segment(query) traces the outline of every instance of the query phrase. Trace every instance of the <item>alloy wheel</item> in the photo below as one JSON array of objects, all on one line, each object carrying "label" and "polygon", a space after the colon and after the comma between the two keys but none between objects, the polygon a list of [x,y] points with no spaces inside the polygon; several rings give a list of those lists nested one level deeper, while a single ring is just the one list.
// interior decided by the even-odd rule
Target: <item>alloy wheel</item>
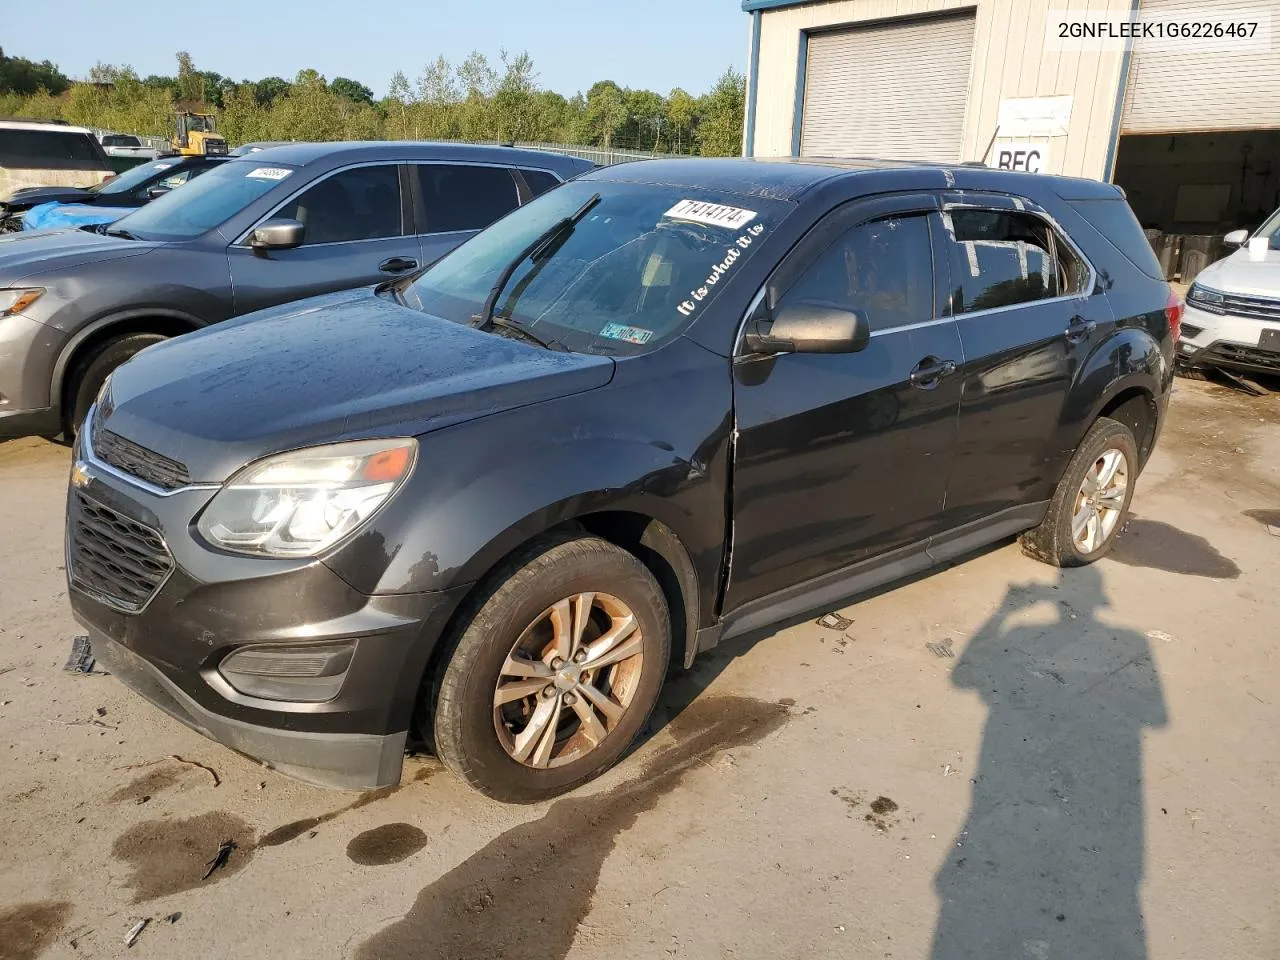
[{"label": "alloy wheel", "polygon": [[536,768],[551,768],[578,760],[597,747],[616,728],[635,697],[643,665],[643,639],[637,617],[624,602],[606,593],[583,592],[563,599],[546,608],[522,632],[503,663],[494,691],[494,722],[499,741],[508,755],[522,764]]},{"label": "alloy wheel", "polygon": [[1101,453],[1087,471],[1077,494],[1071,525],[1072,538],[1078,550],[1085,556],[1095,553],[1109,540],[1121,519],[1126,501],[1129,473],[1128,458],[1124,452],[1115,448],[1109,448]]}]

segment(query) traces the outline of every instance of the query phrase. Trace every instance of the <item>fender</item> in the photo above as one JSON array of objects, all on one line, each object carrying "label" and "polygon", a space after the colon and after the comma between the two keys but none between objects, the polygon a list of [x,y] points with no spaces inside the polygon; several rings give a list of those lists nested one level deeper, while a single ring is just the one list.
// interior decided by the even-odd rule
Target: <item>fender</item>
[{"label": "fender", "polygon": [[62,348],[52,370],[50,384],[50,399],[55,407],[61,406],[63,380],[78,348],[97,334],[111,326],[142,318],[162,318],[186,325],[195,330],[207,325],[206,321],[187,312],[169,307],[140,307],[111,312],[92,320],[73,335]]}]

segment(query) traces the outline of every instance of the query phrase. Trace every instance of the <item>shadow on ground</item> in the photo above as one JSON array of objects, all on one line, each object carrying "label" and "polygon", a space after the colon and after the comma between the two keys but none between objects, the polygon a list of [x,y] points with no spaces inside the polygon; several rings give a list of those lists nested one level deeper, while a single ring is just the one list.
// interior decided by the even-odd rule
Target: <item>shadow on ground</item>
[{"label": "shadow on ground", "polygon": [[1186,533],[1166,523],[1133,517],[1121,534],[1109,558],[1113,561],[1136,567],[1146,567],[1179,574],[1218,579],[1237,579],[1242,571],[1235,562],[1221,553],[1206,538]]},{"label": "shadow on ground", "polygon": [[[952,672],[953,685],[977,692],[989,709],[968,816],[935,880],[940,906],[931,960],[1013,960],[1141,960],[1147,956],[1139,893],[1143,870],[1142,728],[1167,722],[1159,683],[1145,637],[1135,631],[1110,627],[1095,617],[1108,603],[1097,567],[1061,572],[1058,586],[1011,586],[1000,608],[969,641]],[[1053,620],[1029,623],[1018,615],[1033,608],[1053,612]]]}]

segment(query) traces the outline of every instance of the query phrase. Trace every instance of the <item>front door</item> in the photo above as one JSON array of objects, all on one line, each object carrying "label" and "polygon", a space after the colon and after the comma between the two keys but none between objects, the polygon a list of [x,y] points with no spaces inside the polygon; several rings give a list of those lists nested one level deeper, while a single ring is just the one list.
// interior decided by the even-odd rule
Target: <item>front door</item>
[{"label": "front door", "polygon": [[835,355],[793,353],[764,358],[743,354],[734,365],[737,440],[732,483],[732,551],[725,611],[908,544],[920,543],[934,533],[943,502],[955,434],[961,352],[955,324],[941,312],[946,287],[938,285],[930,226],[938,200],[928,194],[855,202],[835,212],[809,234],[771,279],[766,299],[776,309],[794,301],[819,301],[862,311],[871,323],[871,343],[861,352]]},{"label": "front door", "polygon": [[392,163],[349,167],[312,184],[273,213],[270,218],[296,219],[305,225],[303,245],[292,249],[255,251],[246,244],[235,244],[228,248],[236,315],[323,293],[377,283],[416,270],[421,256],[419,241],[408,228],[411,220],[402,194],[399,165]]},{"label": "front door", "polygon": [[945,206],[943,239],[951,272],[951,303],[964,349],[963,388],[956,451],[947,493],[946,527],[950,529],[1049,498],[1064,456],[1060,428],[1069,391],[1090,351],[1114,326],[1114,318],[1104,296],[1095,292],[1095,273],[1059,230],[1028,201],[966,194]]}]

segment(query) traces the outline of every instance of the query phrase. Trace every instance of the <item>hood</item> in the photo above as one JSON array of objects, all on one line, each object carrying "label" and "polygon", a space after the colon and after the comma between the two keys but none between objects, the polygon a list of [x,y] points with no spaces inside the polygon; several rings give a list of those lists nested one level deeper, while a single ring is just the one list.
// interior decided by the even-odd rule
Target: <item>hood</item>
[{"label": "hood", "polygon": [[62,186],[26,188],[16,191],[0,204],[0,206],[12,210],[28,209],[34,205],[51,202],[93,202],[99,195],[82,188]]},{"label": "hood", "polygon": [[290,309],[254,314],[149,348],[113,373],[104,426],[134,442],[185,464],[194,482],[220,482],[250,461],[277,452],[346,439],[418,434],[501,411],[598,388],[610,382],[615,364],[607,357],[554,352],[423,314],[363,289],[297,302]]},{"label": "hood", "polygon": [[159,244],[148,241],[132,241],[76,229],[30,232],[0,233],[0,286],[11,286],[35,274],[47,274],[65,268],[74,268],[101,261],[138,256],[154,250]]},{"label": "hood", "polygon": [[137,208],[112,206],[102,203],[90,204],[50,202],[37,205],[28,211],[23,220],[23,229],[29,231],[34,230],[73,227],[113,222]]},{"label": "hood", "polygon": [[1227,293],[1276,298],[1280,298],[1280,250],[1269,249],[1256,258],[1246,246],[1206,268],[1196,278],[1197,283]]}]

